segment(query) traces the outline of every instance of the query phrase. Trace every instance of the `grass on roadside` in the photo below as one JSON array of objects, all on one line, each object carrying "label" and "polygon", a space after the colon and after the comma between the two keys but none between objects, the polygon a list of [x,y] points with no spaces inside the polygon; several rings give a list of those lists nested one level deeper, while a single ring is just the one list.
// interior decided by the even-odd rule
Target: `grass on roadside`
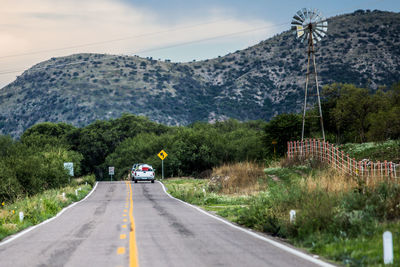
[{"label": "grass on roadside", "polygon": [[[92,188],[93,181],[95,180],[93,175],[83,177],[79,180],[73,180],[70,186],[58,189],[52,189],[30,197],[21,198],[12,203],[4,203],[0,209],[0,241],[6,237],[22,230],[28,227],[39,223],[54,216],[65,207],[72,203],[80,200],[88,194]],[[21,223],[19,219],[19,212],[23,212],[24,218]],[[75,195],[75,190],[80,188],[82,189],[77,191],[79,195]],[[65,193],[65,197],[63,197],[63,193]]]},{"label": "grass on roadside", "polygon": [[[392,231],[395,242],[400,242],[399,220],[400,216],[400,184],[381,181],[367,183],[364,181],[340,174],[324,167],[314,168],[314,163],[310,162],[299,166],[291,166],[283,167],[275,166],[264,169],[265,176],[257,179],[261,190],[257,193],[253,191],[247,195],[238,195],[237,190],[225,191],[213,181],[206,180],[184,179],[167,180],[166,184],[170,193],[176,197],[204,208],[241,225],[284,238],[297,246],[302,247],[314,253],[348,266],[382,266],[382,233],[387,230]],[[296,221],[291,224],[289,220],[289,213],[292,209],[296,211]],[[395,263],[400,261],[400,253],[395,255]],[[396,244],[395,249],[400,249]],[[224,192],[233,192],[228,194]]]},{"label": "grass on roadside", "polygon": [[263,167],[256,163],[250,162],[242,162],[234,164],[225,164],[219,167],[213,169],[211,181],[209,185],[215,191],[225,194],[245,194],[247,195],[265,189],[265,184],[261,183],[260,181],[264,180],[265,175],[263,171]]}]

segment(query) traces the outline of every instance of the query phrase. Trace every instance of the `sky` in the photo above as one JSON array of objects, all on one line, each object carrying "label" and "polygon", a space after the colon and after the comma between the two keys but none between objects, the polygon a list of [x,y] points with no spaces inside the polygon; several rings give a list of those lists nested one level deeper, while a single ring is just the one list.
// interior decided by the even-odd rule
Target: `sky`
[{"label": "sky", "polygon": [[301,8],[317,8],[327,17],[350,13],[358,9],[377,9],[387,11],[400,12],[400,0],[337,0],[333,1],[313,0],[296,1],[292,0],[203,0],[199,1],[187,0],[20,0],[0,0],[2,7],[0,11],[0,88],[15,80],[23,71],[44,60],[79,53],[100,53],[122,55],[136,55],[164,60],[168,59],[174,62],[184,62],[214,58],[249,47],[289,29],[292,16]]}]

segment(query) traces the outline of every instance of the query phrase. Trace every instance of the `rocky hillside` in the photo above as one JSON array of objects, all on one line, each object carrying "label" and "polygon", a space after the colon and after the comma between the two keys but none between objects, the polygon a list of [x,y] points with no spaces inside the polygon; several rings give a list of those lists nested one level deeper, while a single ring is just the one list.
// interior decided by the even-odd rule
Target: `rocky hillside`
[{"label": "rocky hillside", "polygon": [[[287,31],[244,50],[231,53],[225,56],[199,62],[177,63],[158,61],[148,58],[94,54],[77,54],[66,57],[54,58],[38,64],[26,71],[13,82],[0,90],[0,132],[4,134],[19,135],[27,128],[38,122],[48,121],[57,122],[61,121],[83,126],[97,119],[105,119],[118,117],[123,113],[131,113],[146,116],[155,121],[171,125],[186,125],[198,120],[209,121],[219,120],[231,117],[241,120],[258,119],[268,120],[277,113],[300,111],[302,106],[306,66],[306,44],[297,41],[292,33]],[[330,18],[327,37],[317,44],[317,60],[319,80],[322,85],[335,82],[352,83],[374,89],[382,85],[390,85],[400,80],[400,13],[373,11],[357,11],[353,13]]]}]

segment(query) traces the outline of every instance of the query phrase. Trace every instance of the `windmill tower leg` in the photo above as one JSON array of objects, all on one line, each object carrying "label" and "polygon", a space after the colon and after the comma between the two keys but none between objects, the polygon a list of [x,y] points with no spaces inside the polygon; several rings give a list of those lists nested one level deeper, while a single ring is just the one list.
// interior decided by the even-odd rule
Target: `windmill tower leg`
[{"label": "windmill tower leg", "polygon": [[[302,134],[301,141],[304,141],[305,124],[307,105],[308,88],[310,80],[310,74],[314,74],[315,80],[317,95],[318,110],[319,114],[322,137],[323,141],[325,141],[325,135],[323,121],[322,111],[320,98],[319,87],[317,71],[316,65],[315,54],[312,36],[311,35],[309,40],[308,47],[308,55],[307,70],[306,77],[305,94],[303,110],[302,130]],[[310,69],[311,61],[312,60],[313,67],[313,71],[311,73]]]},{"label": "windmill tower leg", "polygon": [[[319,112],[320,123],[322,134],[323,141],[325,141],[325,136],[323,120],[321,104],[320,98],[319,87],[317,71],[315,56],[314,49],[315,48],[312,48],[312,52],[313,51],[312,55],[313,59],[313,63],[315,79],[317,95],[318,106]],[[312,47],[314,46],[313,45],[312,43]]]},{"label": "windmill tower leg", "polygon": [[302,125],[302,130],[301,141],[305,140],[304,139],[305,123],[306,110],[307,102],[308,85],[309,83],[310,65],[310,60],[311,48],[309,45],[308,52],[308,59],[306,75],[305,93],[303,110]]}]

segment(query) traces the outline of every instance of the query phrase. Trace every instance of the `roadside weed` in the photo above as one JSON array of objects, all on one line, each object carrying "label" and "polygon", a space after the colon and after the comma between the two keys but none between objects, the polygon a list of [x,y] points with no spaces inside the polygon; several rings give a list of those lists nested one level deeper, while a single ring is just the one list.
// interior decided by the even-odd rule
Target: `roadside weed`
[{"label": "roadside weed", "polygon": [[[0,210],[0,240],[10,235],[20,231],[28,227],[39,223],[54,216],[65,207],[76,201],[77,201],[85,197],[90,191],[92,187],[90,184],[80,184],[82,185],[69,186],[62,188],[48,190],[30,197],[21,198],[12,203],[6,203]],[[23,222],[19,222],[19,212],[24,212],[24,218]],[[78,192],[78,196],[75,195],[75,189],[82,188]],[[61,195],[65,192],[65,198]]]}]

